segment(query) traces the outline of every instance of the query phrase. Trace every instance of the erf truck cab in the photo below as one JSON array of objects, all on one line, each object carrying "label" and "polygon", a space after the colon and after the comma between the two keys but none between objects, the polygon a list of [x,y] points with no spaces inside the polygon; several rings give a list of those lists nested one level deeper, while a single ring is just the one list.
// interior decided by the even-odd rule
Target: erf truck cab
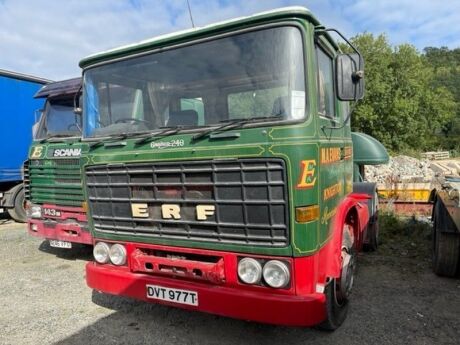
[{"label": "erf truck cab", "polygon": [[24,166],[24,183],[27,203],[26,207],[28,218],[28,230],[31,235],[49,240],[52,247],[71,248],[73,243],[92,244],[92,239],[87,225],[81,178],[81,164],[87,145],[81,143],[81,134],[82,126],[81,115],[74,113],[74,108],[81,90],[81,77],[45,85],[34,97],[39,98],[46,98],[46,103],[40,121],[36,127],[35,139],[30,148],[29,159]]},{"label": "erf truck cab", "polygon": [[348,101],[359,99],[363,95],[362,62],[359,54],[342,54],[328,32],[307,9],[295,7],[277,10],[161,37],[91,56],[79,62],[83,71],[83,139],[91,145],[84,174],[89,220],[94,240],[94,261],[86,265],[86,277],[89,287],[105,293],[128,296],[146,301],[272,324],[306,326],[320,324],[326,329],[335,329],[344,321],[348,307],[357,253],[369,235],[369,201],[376,193],[353,192],[353,154]]}]

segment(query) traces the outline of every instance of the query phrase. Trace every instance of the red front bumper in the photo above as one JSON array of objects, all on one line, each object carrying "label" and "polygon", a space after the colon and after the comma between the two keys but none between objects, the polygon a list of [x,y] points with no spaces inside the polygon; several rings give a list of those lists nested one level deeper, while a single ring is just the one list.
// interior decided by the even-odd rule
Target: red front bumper
[{"label": "red front bumper", "polygon": [[89,231],[83,228],[86,224],[87,219],[85,211],[81,208],[77,207],[64,207],[53,205],[43,205],[43,207],[59,211],[59,216],[46,216],[46,219],[33,219],[29,218],[27,222],[27,226],[29,234],[36,237],[44,238],[50,240],[58,240],[75,243],[87,244],[92,245],[92,237]]},{"label": "red front bumper", "polygon": [[[231,270],[235,269],[233,260],[231,258],[225,262],[226,282],[221,284],[177,278],[169,276],[155,275],[131,271],[128,267],[116,267],[112,265],[101,265],[90,261],[86,266],[86,279],[89,287],[105,293],[130,297],[148,302],[157,303],[229,317],[258,322],[291,326],[310,326],[322,322],[325,318],[325,294],[312,292],[306,293],[295,293],[296,289],[302,291],[302,287],[298,288],[294,286],[288,291],[282,291],[261,287],[249,287],[233,282],[234,276]],[[194,291],[198,293],[199,306],[193,306],[158,300],[147,299],[147,284],[157,285],[168,288]],[[231,255],[236,258],[235,254],[224,253],[223,256],[225,260]],[[297,266],[293,259],[293,267]]]}]

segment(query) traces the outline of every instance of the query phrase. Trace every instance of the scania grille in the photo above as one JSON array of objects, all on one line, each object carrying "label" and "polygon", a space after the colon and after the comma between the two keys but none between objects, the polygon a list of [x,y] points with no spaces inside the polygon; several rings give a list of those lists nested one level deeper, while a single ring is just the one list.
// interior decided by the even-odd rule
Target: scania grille
[{"label": "scania grille", "polygon": [[[88,194],[95,230],[100,232],[172,239],[183,239],[224,243],[282,247],[288,245],[289,233],[286,173],[284,162],[278,159],[259,159],[243,160],[227,161],[203,161],[168,163],[137,163],[90,166],[86,168]],[[208,210],[199,216],[199,208]]]},{"label": "scania grille", "polygon": [[83,194],[81,176],[80,159],[44,159],[42,160],[28,160],[24,165],[24,179],[26,198],[32,202],[37,203],[50,203],[59,205],[74,206],[81,206],[83,199]]}]

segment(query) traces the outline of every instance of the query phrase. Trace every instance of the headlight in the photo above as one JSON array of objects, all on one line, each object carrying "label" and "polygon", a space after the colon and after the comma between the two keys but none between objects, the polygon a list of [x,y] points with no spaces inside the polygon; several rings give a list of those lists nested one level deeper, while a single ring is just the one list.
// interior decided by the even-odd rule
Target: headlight
[{"label": "headlight", "polygon": [[94,247],[93,251],[93,255],[95,259],[98,263],[104,264],[109,262],[109,255],[110,249],[109,245],[103,242],[98,242]]},{"label": "headlight", "polygon": [[286,264],[280,261],[276,260],[272,260],[267,262],[264,266],[263,271],[263,277],[266,283],[270,286],[274,288],[282,288],[288,285],[290,280],[290,274],[289,269]]},{"label": "headlight", "polygon": [[238,262],[238,275],[241,280],[247,284],[256,284],[260,282],[262,274],[262,268],[260,263],[256,260],[252,258],[244,258]]},{"label": "headlight", "polygon": [[26,213],[27,217],[32,218],[41,218],[42,216],[42,210],[41,206],[32,204],[26,209]]},{"label": "headlight", "polygon": [[126,262],[127,255],[126,250],[124,246],[120,244],[115,244],[111,246],[109,253],[110,261],[115,265],[124,265]]}]

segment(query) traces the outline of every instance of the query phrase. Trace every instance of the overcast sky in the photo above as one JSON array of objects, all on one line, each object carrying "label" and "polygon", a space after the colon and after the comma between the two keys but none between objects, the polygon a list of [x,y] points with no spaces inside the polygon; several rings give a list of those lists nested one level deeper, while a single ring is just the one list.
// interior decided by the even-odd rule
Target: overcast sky
[{"label": "overcast sky", "polygon": [[[191,27],[190,21],[185,0],[0,0],[0,68],[57,80],[78,76],[80,72],[78,62],[82,57],[100,51],[152,37],[157,35]],[[377,34],[385,32],[392,44],[409,42],[421,50],[427,46],[447,46],[451,48],[460,47],[460,0],[190,0],[195,23],[199,27],[213,22],[289,5],[300,5],[309,8],[325,26],[334,26],[349,36],[365,31]]]}]

